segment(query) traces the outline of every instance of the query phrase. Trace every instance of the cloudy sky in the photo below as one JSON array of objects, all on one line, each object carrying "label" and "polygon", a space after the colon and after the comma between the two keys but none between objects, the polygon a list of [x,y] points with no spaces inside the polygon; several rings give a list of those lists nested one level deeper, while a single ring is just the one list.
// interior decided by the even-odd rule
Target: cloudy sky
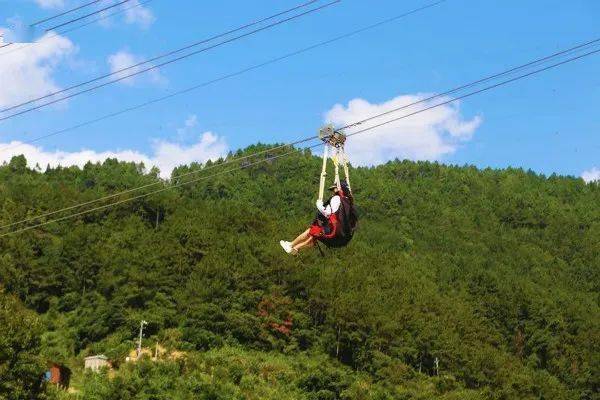
[{"label": "cloudy sky", "polygon": [[[122,12],[69,33],[43,32],[61,19],[30,29],[29,24],[84,3],[80,0],[0,0],[0,32],[5,42],[37,41],[33,44],[15,44],[0,49],[0,110],[111,72],[123,80],[109,86],[0,123],[0,162],[24,153],[32,165],[78,165],[113,157],[159,167],[166,178],[177,164],[208,160],[256,142],[286,142],[311,135],[324,123],[343,125],[417,101],[445,90],[599,36],[600,3],[594,0],[546,0],[491,2],[449,0],[444,3],[373,30],[165,101],[32,143],[27,142],[143,102],[198,84],[428,4],[422,1],[381,0],[375,3],[349,0],[312,15],[150,72],[126,78],[141,66],[118,72],[143,60],[301,3],[285,0],[210,2],[151,0],[133,0],[110,11]],[[580,176],[589,181],[600,178],[600,56],[595,56],[493,91],[417,115],[352,138],[347,146],[354,164],[373,165],[397,158],[497,167],[517,166],[548,174],[556,173]],[[117,0],[103,0],[97,7],[113,5]]]}]

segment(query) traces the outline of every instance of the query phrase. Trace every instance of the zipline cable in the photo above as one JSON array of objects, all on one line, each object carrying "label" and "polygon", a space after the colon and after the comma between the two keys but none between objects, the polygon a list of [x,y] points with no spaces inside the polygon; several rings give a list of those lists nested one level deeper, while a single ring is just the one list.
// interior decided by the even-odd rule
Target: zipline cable
[{"label": "zipline cable", "polygon": [[[149,3],[154,0],[146,0],[138,2],[128,7],[124,7],[118,10],[111,13],[106,14],[76,26],[56,32],[49,33],[34,41],[29,43],[19,43],[23,45],[22,46],[0,53],[0,57],[4,55],[8,54],[28,48],[33,45],[41,43],[45,41],[65,34],[70,33],[100,21],[105,20],[114,16],[130,10],[136,8],[141,7]],[[0,45],[0,50],[2,47]]]},{"label": "zipline cable", "polygon": [[[134,64],[65,88],[44,95],[0,110],[1,114],[47,98],[76,89],[107,78],[121,75],[127,71],[134,70],[130,75],[122,76],[115,80],[110,81],[105,84],[94,86],[86,91],[93,90],[119,81],[172,63],[242,38],[281,24],[290,20],[286,19],[276,24],[271,24],[264,27],[233,38],[215,45],[189,53],[171,60],[140,70],[136,70],[139,67],[167,57],[175,55],[195,47],[199,46],[260,24],[311,5],[321,0],[312,0],[286,10],[258,20],[253,21],[244,25],[213,36],[161,54]],[[295,19],[339,2],[342,0],[337,0],[323,6],[298,15],[291,18]],[[46,103],[41,106],[24,111],[27,112],[66,99],[85,92],[81,91],[70,96],[62,98],[54,102]],[[16,116],[20,114],[15,114],[8,117]]]},{"label": "zipline cable", "polygon": [[[156,102],[211,84],[258,68],[302,53],[327,44],[349,37],[394,21],[442,3],[446,0],[441,0],[387,19],[355,30],[351,32],[333,38],[271,60],[222,77],[218,78],[179,92],[147,102],[131,108],[101,117],[98,119],[77,125],[79,127],[129,111],[140,108],[146,105]],[[161,182],[155,182],[150,184],[106,196],[93,200],[29,218],[25,220],[1,226],[0,229],[4,229],[12,226],[53,215],[95,203],[160,184]],[[241,161],[251,157],[255,156],[281,148],[294,146],[316,138],[316,136],[289,143],[233,160],[227,160],[220,165]],[[0,148],[0,152],[7,150],[48,137],[76,128],[72,127],[38,138],[17,145]],[[217,165],[212,166],[199,170],[172,177],[171,179],[177,179],[190,174],[203,172]]]},{"label": "zipline cable", "polygon": [[[371,119],[377,118],[390,113],[394,111],[387,111],[387,112],[370,117],[368,119],[349,125],[346,127],[337,130],[347,129],[347,127],[357,125]],[[45,214],[36,218],[44,217],[53,214],[86,205],[91,203],[86,203],[69,207],[66,209],[59,210],[50,214]],[[119,193],[95,200],[95,201],[99,201],[114,197],[137,189],[131,189],[121,193]],[[307,140],[313,139],[316,137],[310,137],[299,142],[295,142],[284,145],[282,147],[295,145]],[[16,223],[0,227],[1,228],[5,228],[20,223],[29,221],[37,217],[35,217],[26,221],[20,221]],[[395,111],[408,107],[409,106],[403,106],[403,107],[395,109]],[[421,103],[426,100],[421,101],[417,102],[411,104],[416,104]],[[445,93],[455,92],[455,90],[444,92]],[[238,161],[240,160],[231,160],[231,162]],[[555,54],[561,54],[565,52],[560,52]],[[510,71],[515,70],[514,69],[508,70]],[[242,158],[247,158],[251,156],[249,156]],[[576,48],[581,46],[575,46]],[[543,58],[547,60],[547,57]],[[525,65],[532,64],[529,63]],[[141,188],[148,187],[145,186]],[[465,85],[460,87],[467,86]]]},{"label": "zipline cable", "polygon": [[29,25],[30,27],[34,27],[36,26],[52,20],[56,19],[87,7],[100,2],[101,0],[95,0],[90,2],[60,13],[50,17],[40,20]]},{"label": "zipline cable", "polygon": [[[169,186],[147,193],[121,200],[111,203],[86,210],[73,214],[43,222],[27,227],[6,233],[0,234],[0,238],[12,234],[16,234],[50,224],[62,221],[105,209],[146,197],[190,184],[195,183],[232,172],[248,168],[262,163],[267,162],[296,153],[299,151],[295,149],[288,152],[274,156],[273,156],[248,164],[218,172],[210,175],[204,176],[188,181]],[[317,144],[307,147],[309,149],[325,145],[322,143],[317,143]]]},{"label": "zipline cable", "polygon": [[[502,86],[571,62],[599,53],[600,49],[596,49],[588,52],[527,73],[486,87],[433,105],[378,124],[346,135],[348,137],[364,133],[380,127],[447,104]],[[103,209],[114,206],[165,191],[174,188],[209,178],[218,175],[246,168],[273,159],[272,157],[246,165],[231,169],[207,176],[180,183],[158,190],[104,205],[40,223],[1,234],[0,238],[8,235],[22,232],[56,222],[58,222]],[[367,120],[371,120],[390,113],[386,112],[368,118]],[[279,155],[273,158],[282,157],[298,151],[293,149],[292,151]],[[319,136],[313,136],[300,141],[309,141],[317,138]],[[308,149],[322,145],[321,143],[308,147]]]},{"label": "zipline cable", "polygon": [[338,128],[337,131],[342,131],[369,121],[369,120],[383,116],[422,103],[458,92],[465,89],[470,88],[497,78],[511,74],[529,67],[537,65],[561,56],[568,55],[577,51],[581,51],[600,43],[600,38],[595,39],[555,53],[507,70],[469,83],[447,91],[439,94],[433,95],[427,98],[416,101],[403,106],[398,107],[381,114]]},{"label": "zipline cable", "polygon": [[39,137],[13,145],[1,147],[0,152],[7,151],[16,148],[71,131],[105,120],[158,103],[183,94],[229,79],[290,58],[330,44],[395,21],[445,2],[447,0],[442,0],[412,10],[404,13],[378,22],[335,37],[272,59],[265,62],[248,67],[233,73],[227,74],[217,78],[156,98],[147,101],[130,107],[101,116],[97,118],[80,123],[70,127],[61,129]]},{"label": "zipline cable", "polygon": [[[29,222],[75,209],[120,196],[165,183],[159,180],[154,182],[109,195],[85,202],[66,207],[61,209],[34,216],[20,221],[0,226],[0,229],[4,229],[24,223]],[[222,163],[217,163],[171,177],[171,181],[210,170],[221,166],[243,161],[254,157],[275,151],[283,148],[290,147],[310,141],[319,138],[316,136],[301,139],[296,141],[273,147],[244,156],[235,158],[225,159]]]},{"label": "zipline cable", "polygon": [[[415,111],[397,118],[392,119],[351,133],[346,135],[346,137],[351,137],[406,118],[441,106],[446,105],[477,94],[488,91],[542,72],[580,59],[589,56],[599,53],[600,49],[596,49],[588,52],[556,63],[530,72],[483,88],[436,104],[417,111]],[[406,107],[399,107],[399,108],[381,113],[349,125],[350,126],[356,126],[370,120],[376,119],[405,108]]]}]

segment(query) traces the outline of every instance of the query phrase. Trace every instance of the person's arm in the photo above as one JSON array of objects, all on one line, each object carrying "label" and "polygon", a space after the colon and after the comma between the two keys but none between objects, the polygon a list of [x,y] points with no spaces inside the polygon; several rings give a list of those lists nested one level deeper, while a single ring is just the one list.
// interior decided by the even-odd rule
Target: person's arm
[{"label": "person's arm", "polygon": [[326,208],[323,204],[323,201],[321,200],[317,200],[316,205],[317,208],[320,213],[326,217],[329,217],[331,213],[331,209],[329,204]]},{"label": "person's arm", "polygon": [[337,212],[340,206],[341,202],[341,201],[340,197],[336,195],[336,196],[332,197],[327,206],[325,207],[322,200],[317,200],[317,201],[316,205],[320,213],[326,217],[328,217],[333,213]]},{"label": "person's arm", "polygon": [[339,209],[341,205],[341,199],[339,195],[337,195],[333,197],[330,202],[330,207],[331,213],[336,213]]}]

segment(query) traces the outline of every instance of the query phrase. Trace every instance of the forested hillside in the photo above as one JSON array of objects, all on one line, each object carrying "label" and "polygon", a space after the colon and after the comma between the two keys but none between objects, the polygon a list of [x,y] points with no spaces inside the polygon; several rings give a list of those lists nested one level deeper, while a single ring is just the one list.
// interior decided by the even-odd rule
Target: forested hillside
[{"label": "forested hillside", "polygon": [[[545,177],[520,170],[496,170],[403,161],[351,170],[360,220],[355,240],[344,250],[309,251],[293,258],[279,248],[279,239],[291,240],[312,220],[321,161],[305,150],[292,155],[68,220],[0,238],[0,398],[139,399],[600,399],[600,185],[562,176]],[[0,169],[0,226],[157,180],[157,171],[145,173],[141,166],[112,160],[79,168],[27,169],[25,158],[17,157]],[[142,319],[149,321],[143,346],[152,348],[157,342],[175,357],[126,363]],[[72,368],[71,393],[37,385],[50,360]],[[83,357],[103,353],[113,362],[113,372],[83,373]],[[266,148],[260,144],[239,152],[238,156]],[[188,166],[173,172],[177,176],[199,166]]]}]

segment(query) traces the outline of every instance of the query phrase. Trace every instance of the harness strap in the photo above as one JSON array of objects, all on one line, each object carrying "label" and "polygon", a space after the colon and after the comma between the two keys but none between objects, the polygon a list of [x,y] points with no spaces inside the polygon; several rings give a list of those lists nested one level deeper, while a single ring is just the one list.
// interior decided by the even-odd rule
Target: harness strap
[{"label": "harness strap", "polygon": [[350,192],[349,194],[352,194],[352,190],[351,188],[348,163],[349,163],[348,157],[344,150],[343,146],[341,149],[342,157],[342,164],[347,185]]},{"label": "harness strap", "polygon": [[332,156],[332,160],[334,165],[334,170],[335,176],[334,174],[335,179],[335,183],[339,191],[340,189],[341,191],[341,184],[339,176],[339,165],[340,157],[339,148],[336,148],[336,153]]},{"label": "harness strap", "polygon": [[327,166],[328,152],[328,145],[324,145],[323,155],[323,159],[322,170],[320,178],[320,183],[319,190],[318,199],[322,201],[323,200],[325,183],[326,178],[327,174],[326,170]]}]

